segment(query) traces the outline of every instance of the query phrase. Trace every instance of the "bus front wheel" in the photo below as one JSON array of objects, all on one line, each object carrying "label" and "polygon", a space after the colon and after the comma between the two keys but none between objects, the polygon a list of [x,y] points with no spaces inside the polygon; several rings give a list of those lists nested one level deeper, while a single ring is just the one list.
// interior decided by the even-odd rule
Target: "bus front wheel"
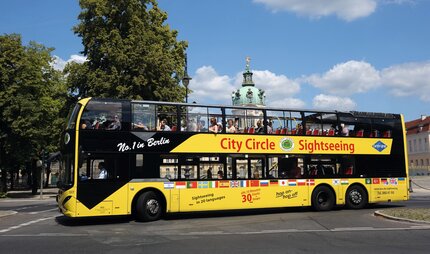
[{"label": "bus front wheel", "polygon": [[331,210],[334,206],[335,202],[335,196],[333,192],[329,187],[325,186],[317,186],[319,187],[315,188],[312,194],[312,207],[317,211],[327,211]]},{"label": "bus front wheel", "polygon": [[354,185],[350,187],[349,187],[346,193],[346,206],[351,209],[361,209],[365,207],[368,203],[368,196],[366,190],[362,187],[358,185]]},{"label": "bus front wheel", "polygon": [[163,213],[163,204],[159,196],[155,193],[151,191],[147,192],[145,192],[141,194],[137,200],[136,207],[136,216],[139,221],[154,221],[160,219]]}]

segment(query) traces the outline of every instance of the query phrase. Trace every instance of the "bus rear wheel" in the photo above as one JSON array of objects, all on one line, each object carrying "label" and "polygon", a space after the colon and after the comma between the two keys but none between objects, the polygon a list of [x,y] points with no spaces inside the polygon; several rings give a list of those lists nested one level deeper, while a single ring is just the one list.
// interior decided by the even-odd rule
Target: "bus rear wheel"
[{"label": "bus rear wheel", "polygon": [[327,211],[331,210],[334,206],[335,202],[335,196],[333,192],[329,187],[325,186],[319,186],[314,189],[314,190],[312,194],[312,207],[317,211]]},{"label": "bus rear wheel", "polygon": [[136,207],[136,216],[139,221],[145,221],[143,222],[154,221],[160,219],[163,213],[163,204],[160,197],[155,193],[151,191],[147,192],[145,192],[141,194],[137,200]]},{"label": "bus rear wheel", "polygon": [[366,190],[362,187],[358,185],[354,185],[350,187],[349,187],[346,193],[346,206],[351,209],[361,209],[365,207],[368,203],[368,196]]}]

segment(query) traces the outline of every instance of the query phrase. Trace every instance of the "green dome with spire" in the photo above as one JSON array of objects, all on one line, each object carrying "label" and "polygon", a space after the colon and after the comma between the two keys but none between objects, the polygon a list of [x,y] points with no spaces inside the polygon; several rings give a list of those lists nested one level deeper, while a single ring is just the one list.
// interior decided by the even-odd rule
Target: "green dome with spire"
[{"label": "green dome with spire", "polygon": [[249,56],[246,59],[246,68],[243,74],[243,78],[242,87],[238,89],[232,93],[232,104],[236,106],[252,105],[257,106],[265,106],[265,94],[264,90],[256,88],[252,78],[253,73],[250,70],[250,65],[249,67],[250,60]]}]

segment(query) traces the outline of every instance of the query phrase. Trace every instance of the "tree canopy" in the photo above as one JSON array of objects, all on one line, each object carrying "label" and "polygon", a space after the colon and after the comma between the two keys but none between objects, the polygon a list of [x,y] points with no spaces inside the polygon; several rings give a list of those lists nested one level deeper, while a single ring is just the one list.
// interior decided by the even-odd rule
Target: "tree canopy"
[{"label": "tree canopy", "polygon": [[53,151],[58,149],[58,142],[61,128],[65,119],[60,113],[63,108],[67,90],[63,81],[61,72],[54,70],[51,64],[53,60],[51,53],[53,49],[31,41],[28,46],[22,45],[21,36],[16,34],[0,36],[0,135],[1,139],[0,150],[1,168],[6,169],[18,168],[31,158],[38,154],[42,148]]},{"label": "tree canopy", "polygon": [[92,96],[99,97],[139,99],[173,101],[182,101],[185,95],[184,88],[179,85],[180,77],[183,73],[184,61],[184,53],[188,43],[184,41],[177,41],[177,31],[171,29],[165,22],[167,18],[167,13],[161,10],[155,0],[80,0],[81,12],[78,17],[81,22],[73,28],[75,32],[81,38],[84,48],[82,53],[87,57],[87,61],[83,64],[72,63],[67,66],[65,70],[68,75],[68,87],[78,97]]}]

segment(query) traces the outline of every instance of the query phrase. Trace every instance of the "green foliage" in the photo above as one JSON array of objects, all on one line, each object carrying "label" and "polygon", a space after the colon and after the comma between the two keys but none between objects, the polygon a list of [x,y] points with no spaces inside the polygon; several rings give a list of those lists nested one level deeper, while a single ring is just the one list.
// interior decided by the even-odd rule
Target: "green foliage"
[{"label": "green foliage", "polygon": [[0,135],[2,139],[0,145],[1,167],[10,170],[21,166],[32,157],[37,156],[39,151],[43,148],[52,151],[57,150],[60,131],[64,124],[64,115],[60,115],[66,96],[66,88],[62,73],[53,69],[51,65],[53,59],[51,55],[52,49],[31,41],[28,46],[22,46],[21,36],[16,34],[0,36]]},{"label": "green foliage", "polygon": [[83,52],[88,61],[83,64],[71,64],[66,67],[65,71],[68,75],[67,79],[69,90],[74,92],[75,97],[83,97],[87,96],[100,97],[140,99],[174,101],[183,101],[186,92],[180,85],[178,76],[182,76],[184,61],[184,52],[187,46],[186,42],[177,40],[177,31],[173,30],[166,24],[167,14],[159,8],[155,0],[80,0],[82,10],[79,16],[80,23],[74,27],[75,33],[82,38],[84,48]]}]

